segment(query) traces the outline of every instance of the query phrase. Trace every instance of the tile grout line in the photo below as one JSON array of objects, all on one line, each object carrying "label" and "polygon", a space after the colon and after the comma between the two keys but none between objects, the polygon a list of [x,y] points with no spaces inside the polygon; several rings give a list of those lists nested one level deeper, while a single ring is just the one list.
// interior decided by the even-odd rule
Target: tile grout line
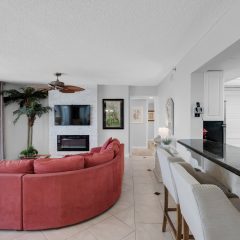
[{"label": "tile grout line", "polygon": [[[113,217],[113,215],[109,213],[111,216],[108,217],[103,219],[96,223],[91,224],[84,229],[82,230],[80,230],[72,235],[64,239],[65,240],[67,240],[81,232],[83,232],[90,229],[92,227],[106,220],[111,217]],[[63,229],[68,227],[75,226],[79,224],[86,223],[87,221],[91,221],[93,219],[89,219],[89,220],[74,224],[75,225],[72,225],[61,228],[59,229]],[[41,231],[44,236],[47,240],[52,240],[48,238],[44,232],[45,231]],[[48,229],[50,230],[49,231],[53,230],[58,230],[56,229]],[[45,230],[46,231],[48,231],[49,230]],[[97,239],[96,236],[95,238]]]},{"label": "tile grout line", "polygon": [[133,233],[136,232],[134,230],[122,238],[118,240],[124,240],[125,239]]}]

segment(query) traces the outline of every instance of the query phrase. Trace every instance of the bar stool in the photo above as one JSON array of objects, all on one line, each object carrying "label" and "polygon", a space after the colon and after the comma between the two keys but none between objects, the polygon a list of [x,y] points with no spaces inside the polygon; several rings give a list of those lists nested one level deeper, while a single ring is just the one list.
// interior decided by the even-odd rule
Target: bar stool
[{"label": "bar stool", "polygon": [[171,163],[171,168],[176,185],[182,214],[184,219],[183,232],[183,240],[189,240],[189,229],[191,230],[196,240],[239,240],[240,236],[240,213],[233,205],[220,188],[214,185],[201,184],[191,175],[187,171],[180,163]]},{"label": "bar stool", "polygon": [[[182,218],[177,191],[176,187],[170,166],[170,162],[182,162],[184,161],[180,158],[175,158],[170,155],[167,151],[161,148],[158,148],[157,153],[158,153],[158,157],[160,164],[161,171],[164,188],[164,212],[163,217],[162,232],[166,232],[166,226],[167,222],[168,222],[177,240],[181,240],[182,236]],[[176,211],[177,225],[176,229],[168,213],[174,211]],[[169,192],[176,204],[176,208],[169,208]]]}]

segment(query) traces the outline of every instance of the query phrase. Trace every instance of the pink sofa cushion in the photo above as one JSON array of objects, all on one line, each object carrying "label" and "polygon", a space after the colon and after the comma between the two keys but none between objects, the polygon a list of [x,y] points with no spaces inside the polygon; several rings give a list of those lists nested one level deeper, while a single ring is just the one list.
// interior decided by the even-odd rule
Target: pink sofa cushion
[{"label": "pink sofa cushion", "polygon": [[109,149],[104,150],[102,153],[95,153],[91,156],[87,157],[85,157],[85,167],[87,168],[103,164],[112,160],[113,160],[114,156],[114,154],[113,150]]},{"label": "pink sofa cushion", "polygon": [[28,173],[30,174],[34,172],[33,169],[33,159],[30,159],[26,160],[0,160],[0,173]]},{"label": "pink sofa cushion", "polygon": [[61,172],[70,171],[79,170],[84,168],[84,157],[82,156],[73,156],[69,157],[48,159],[39,159],[34,161],[34,172],[39,174],[44,173],[48,173]]},{"label": "pink sofa cushion", "polygon": [[114,154],[115,157],[119,152],[120,148],[120,143],[118,139],[112,139],[111,144],[110,142],[106,149],[111,150],[113,150]]},{"label": "pink sofa cushion", "polygon": [[106,140],[104,144],[103,144],[101,148],[100,153],[102,153],[112,141],[112,137],[110,137],[110,138]]}]

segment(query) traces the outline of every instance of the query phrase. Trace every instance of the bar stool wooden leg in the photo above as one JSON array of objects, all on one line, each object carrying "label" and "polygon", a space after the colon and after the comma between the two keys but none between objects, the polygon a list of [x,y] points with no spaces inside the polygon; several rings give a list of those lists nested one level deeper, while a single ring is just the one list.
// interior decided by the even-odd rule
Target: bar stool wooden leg
[{"label": "bar stool wooden leg", "polygon": [[189,240],[189,229],[188,225],[183,217],[183,240]]},{"label": "bar stool wooden leg", "polygon": [[166,230],[167,219],[168,209],[168,190],[164,185],[164,208],[163,217],[162,232],[165,232]]},{"label": "bar stool wooden leg", "polygon": [[177,204],[177,225],[176,238],[177,240],[181,240],[182,238],[182,216],[180,206],[181,205]]}]

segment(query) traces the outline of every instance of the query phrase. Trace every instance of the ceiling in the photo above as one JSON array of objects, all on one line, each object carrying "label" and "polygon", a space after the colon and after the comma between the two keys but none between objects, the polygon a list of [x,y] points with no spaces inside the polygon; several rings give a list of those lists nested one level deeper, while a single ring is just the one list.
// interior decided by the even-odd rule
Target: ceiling
[{"label": "ceiling", "polygon": [[225,86],[227,87],[231,87],[240,86],[240,78],[238,78],[225,82]]},{"label": "ceiling", "polygon": [[167,74],[232,5],[235,0],[97,0],[0,0],[0,80],[11,82],[38,83],[46,83],[54,79],[53,73],[59,71],[67,74],[61,79],[70,84],[115,84],[138,85],[155,85]]},{"label": "ceiling", "polygon": [[240,40],[239,40],[223,51],[201,67],[195,72],[204,72],[210,70],[222,70],[224,74],[223,76],[224,76],[225,85],[233,86],[236,85],[240,85]]}]

